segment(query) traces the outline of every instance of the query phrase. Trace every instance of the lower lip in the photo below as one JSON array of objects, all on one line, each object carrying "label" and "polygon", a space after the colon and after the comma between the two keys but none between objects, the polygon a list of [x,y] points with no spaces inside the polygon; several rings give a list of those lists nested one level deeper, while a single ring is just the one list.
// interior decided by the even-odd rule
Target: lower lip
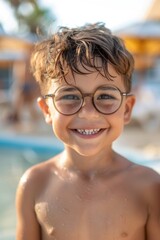
[{"label": "lower lip", "polygon": [[106,129],[101,129],[100,131],[94,134],[87,134],[89,135],[85,134],[82,134],[75,130],[73,130],[74,133],[80,137],[84,139],[90,139],[95,138],[102,134]]}]

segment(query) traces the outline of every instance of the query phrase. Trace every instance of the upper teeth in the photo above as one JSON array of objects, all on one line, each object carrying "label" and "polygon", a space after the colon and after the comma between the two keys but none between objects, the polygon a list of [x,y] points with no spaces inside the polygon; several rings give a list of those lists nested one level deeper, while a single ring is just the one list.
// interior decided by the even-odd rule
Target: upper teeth
[{"label": "upper teeth", "polygon": [[100,131],[100,129],[77,129],[78,132],[85,135],[89,135],[94,134]]}]

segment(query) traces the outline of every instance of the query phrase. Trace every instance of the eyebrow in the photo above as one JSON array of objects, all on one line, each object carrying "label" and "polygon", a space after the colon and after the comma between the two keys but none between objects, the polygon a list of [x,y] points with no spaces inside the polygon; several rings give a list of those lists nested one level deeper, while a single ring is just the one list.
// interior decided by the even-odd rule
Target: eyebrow
[{"label": "eyebrow", "polygon": [[67,89],[67,87],[62,90],[65,92],[73,92],[79,90],[76,88],[72,87],[68,87]]},{"label": "eyebrow", "polygon": [[106,90],[113,90],[117,91],[117,88],[112,86],[101,86],[103,87],[99,87],[99,89]]},{"label": "eyebrow", "polygon": [[[96,89],[105,90],[110,90],[117,91],[117,88],[113,86],[103,86],[103,85],[99,87]],[[74,92],[79,91],[79,89],[75,87],[65,87],[63,90],[63,92]]]}]

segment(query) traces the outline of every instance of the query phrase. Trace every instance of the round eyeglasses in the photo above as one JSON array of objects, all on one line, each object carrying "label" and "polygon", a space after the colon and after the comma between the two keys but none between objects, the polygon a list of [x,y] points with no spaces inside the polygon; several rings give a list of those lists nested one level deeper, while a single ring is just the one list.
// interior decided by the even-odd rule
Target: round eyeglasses
[{"label": "round eyeglasses", "polygon": [[55,107],[58,112],[64,115],[72,115],[76,113],[83,107],[85,100],[86,97],[91,97],[92,99],[92,103],[97,111],[103,114],[107,115],[115,113],[120,107],[122,103],[123,99],[123,96],[127,96],[131,94],[124,92],[123,92],[118,88],[112,85],[104,85],[99,87],[92,93],[82,93],[77,87],[70,85],[66,85],[57,89],[54,93],[55,94],[48,94],[43,96],[45,99],[50,98],[52,98]]}]

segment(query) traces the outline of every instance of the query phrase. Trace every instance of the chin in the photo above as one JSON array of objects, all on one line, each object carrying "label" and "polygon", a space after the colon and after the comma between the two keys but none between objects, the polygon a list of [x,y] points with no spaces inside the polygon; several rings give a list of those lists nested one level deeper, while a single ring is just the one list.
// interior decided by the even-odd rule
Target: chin
[{"label": "chin", "polygon": [[90,147],[86,146],[85,148],[75,147],[74,150],[78,155],[85,157],[95,157],[95,156],[100,154],[101,151],[102,153],[102,149],[99,149],[95,147]]}]

